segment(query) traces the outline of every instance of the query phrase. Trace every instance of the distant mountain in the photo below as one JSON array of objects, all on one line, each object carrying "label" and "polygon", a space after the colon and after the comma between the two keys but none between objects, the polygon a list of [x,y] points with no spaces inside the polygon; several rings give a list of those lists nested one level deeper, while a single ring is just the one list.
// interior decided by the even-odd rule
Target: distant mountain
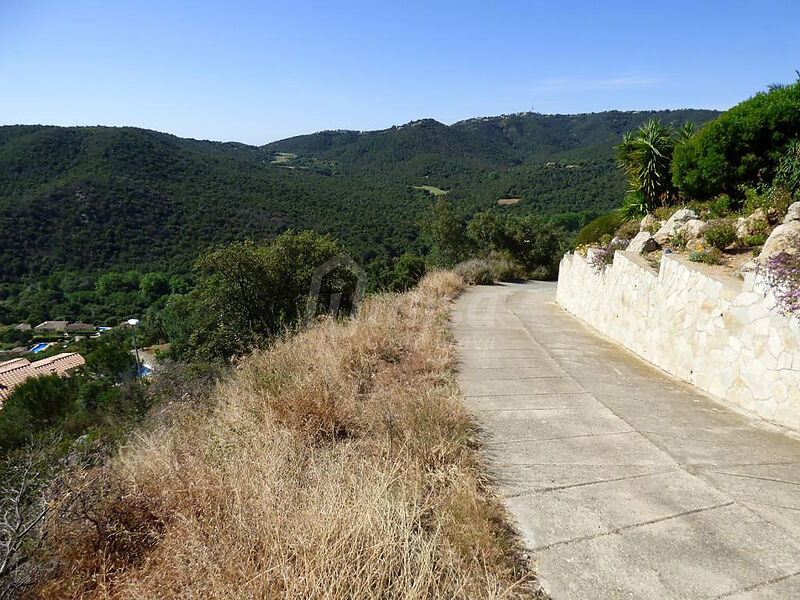
[{"label": "distant mountain", "polygon": [[268,151],[290,153],[335,162],[346,172],[351,173],[361,170],[376,170],[386,173],[412,174],[418,176],[430,175],[420,157],[434,157],[452,161],[462,167],[483,168],[508,168],[523,165],[532,165],[555,161],[607,159],[613,155],[613,146],[618,143],[623,133],[639,126],[653,116],[666,123],[678,126],[688,121],[701,124],[714,118],[719,112],[707,110],[676,110],[672,111],[618,111],[573,115],[551,115],[528,113],[469,119],[447,126],[429,118],[380,131],[363,132],[347,131],[328,131],[285,139],[263,146]]},{"label": "distant mountain", "polygon": [[210,245],[243,238],[268,239],[289,227],[330,233],[344,241],[361,260],[419,249],[418,224],[434,194],[443,193],[464,216],[496,204],[499,199],[519,199],[502,210],[557,215],[568,226],[617,205],[625,186],[613,159],[613,147],[624,133],[654,116],[677,125],[689,120],[700,124],[716,116],[713,111],[682,110],[654,112],[613,112],[568,116],[531,114],[472,119],[447,126],[429,119],[375,132],[334,131],[290,138],[261,147],[193,140],[137,128],[21,126],[0,126],[0,283],[45,276],[54,270],[93,271],[139,267],[169,272],[187,269],[198,253]]}]

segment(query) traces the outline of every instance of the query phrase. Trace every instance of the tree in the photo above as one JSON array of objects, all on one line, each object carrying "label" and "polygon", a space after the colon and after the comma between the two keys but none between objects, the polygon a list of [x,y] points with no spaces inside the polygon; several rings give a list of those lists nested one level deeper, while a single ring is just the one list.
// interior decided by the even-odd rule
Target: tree
[{"label": "tree", "polygon": [[617,160],[628,178],[629,193],[634,194],[641,193],[649,211],[660,205],[666,205],[674,193],[672,182],[671,162],[678,135],[674,128],[664,125],[656,119],[651,119],[635,132],[627,132],[623,137],[622,143],[617,146]]},{"label": "tree", "polygon": [[161,297],[170,293],[171,290],[169,281],[165,275],[161,273],[153,272],[142,276],[139,282],[139,288],[145,298],[146,302],[151,304]]},{"label": "tree", "polygon": [[429,238],[431,245],[431,259],[434,264],[444,267],[451,267],[464,258],[468,254],[469,242],[465,235],[461,221],[451,210],[447,202],[443,196],[439,196],[431,207],[428,218],[422,223],[422,228]]},{"label": "tree", "polygon": [[407,290],[416,285],[426,273],[426,265],[423,257],[406,253],[395,260],[389,282],[388,289],[393,292],[402,292]]},{"label": "tree", "polygon": [[30,379],[19,385],[6,400],[0,412],[0,454],[23,445],[33,434],[59,424],[74,407],[79,389],[79,382],[74,378],[55,375],[48,375]]},{"label": "tree", "polygon": [[[342,253],[342,248],[332,238],[307,231],[299,233],[288,231],[268,244],[260,245],[250,241],[238,242],[212,250],[198,260],[196,267],[198,286],[192,293],[170,298],[164,313],[164,327],[178,356],[218,360],[241,354],[266,343],[286,327],[297,323],[304,313],[314,274],[317,269]],[[338,265],[325,273],[319,293],[319,306],[328,306],[333,298],[339,298],[342,310],[348,310],[356,287],[357,276],[350,267]]]},{"label": "tree", "polygon": [[688,140],[682,142],[675,148],[673,166],[673,183],[682,193],[692,199],[705,200],[722,194],[741,199],[744,193],[742,186],[770,185],[790,142],[800,136],[800,82],[767,92],[762,92],[732,108],[704,126]]},{"label": "tree", "polygon": [[0,466],[0,599],[17,597],[36,580],[31,571],[35,571],[35,566],[28,560],[33,551],[41,546],[43,539],[39,532],[40,527],[50,508],[45,497],[45,490],[51,476],[52,462],[41,449],[34,449],[29,452],[6,459]]},{"label": "tree", "polygon": [[566,245],[566,237],[563,231],[552,224],[533,215],[518,216],[512,215],[498,215],[491,209],[473,216],[467,227],[468,234],[478,247],[486,251],[498,251],[506,253],[530,274],[545,278],[551,278],[556,274],[558,262]]},{"label": "tree", "polygon": [[96,348],[86,356],[86,367],[95,376],[106,379],[114,383],[121,383],[131,377],[135,370],[134,358],[131,352],[132,341],[128,338],[115,339],[111,336],[105,336],[109,339],[100,342]]}]

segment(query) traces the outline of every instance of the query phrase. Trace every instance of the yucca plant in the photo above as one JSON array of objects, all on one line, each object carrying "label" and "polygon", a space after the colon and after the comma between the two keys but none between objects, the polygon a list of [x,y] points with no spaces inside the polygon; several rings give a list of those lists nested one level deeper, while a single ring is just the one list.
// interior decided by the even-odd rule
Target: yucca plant
[{"label": "yucca plant", "polygon": [[627,175],[631,194],[641,193],[648,212],[660,205],[666,205],[674,192],[671,180],[671,163],[673,151],[678,139],[678,134],[674,128],[663,124],[656,119],[651,119],[638,130],[624,134],[622,143],[617,146],[617,161]]}]

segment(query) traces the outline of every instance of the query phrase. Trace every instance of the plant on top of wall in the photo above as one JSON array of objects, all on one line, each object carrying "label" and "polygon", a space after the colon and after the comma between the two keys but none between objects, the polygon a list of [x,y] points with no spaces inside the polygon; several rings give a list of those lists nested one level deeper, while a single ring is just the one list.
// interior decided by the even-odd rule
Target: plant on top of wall
[{"label": "plant on top of wall", "polygon": [[627,246],[630,240],[614,239],[602,246],[594,248],[587,252],[587,262],[593,267],[594,271],[598,274],[602,273],[613,261],[614,255],[617,250],[624,250]]},{"label": "plant on top of wall", "polygon": [[689,260],[710,265],[722,264],[722,252],[718,249],[713,247],[707,248],[700,245],[693,250],[689,255]]},{"label": "plant on top of wall", "polygon": [[756,272],[761,276],[763,281],[772,292],[775,298],[775,308],[780,314],[788,316],[800,315],[800,255],[794,255],[782,252],[772,256],[764,263],[759,266]]}]

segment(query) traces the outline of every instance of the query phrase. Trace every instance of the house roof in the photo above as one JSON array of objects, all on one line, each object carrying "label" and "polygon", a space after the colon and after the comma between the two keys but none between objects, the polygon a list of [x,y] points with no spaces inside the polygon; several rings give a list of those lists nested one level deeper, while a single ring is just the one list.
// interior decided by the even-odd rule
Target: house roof
[{"label": "house roof", "polygon": [[45,328],[49,328],[66,329],[68,325],[68,321],[64,320],[49,320],[41,323],[34,328],[36,329]]},{"label": "house roof", "polygon": [[28,379],[34,377],[54,374],[66,376],[70,370],[85,364],[84,358],[79,353],[63,353],[31,363],[26,359],[20,358],[0,363],[0,406],[12,393],[13,389]]}]

